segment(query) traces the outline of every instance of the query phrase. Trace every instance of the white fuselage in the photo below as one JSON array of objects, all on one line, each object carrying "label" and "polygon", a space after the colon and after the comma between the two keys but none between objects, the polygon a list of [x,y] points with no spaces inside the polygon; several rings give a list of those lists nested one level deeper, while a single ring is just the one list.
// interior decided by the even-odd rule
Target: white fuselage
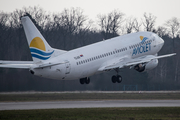
[{"label": "white fuselage", "polygon": [[[81,78],[88,77],[94,74],[99,73],[99,68],[100,68],[114,62],[118,61],[122,57],[127,59],[125,60],[129,60],[132,59],[146,55],[155,55],[162,47],[164,42],[162,42],[163,40],[155,34],[150,32],[137,32],[139,33],[134,33],[121,36],[106,40],[86,46],[72,50],[51,59],[49,59],[49,62],[64,62],[64,64],[60,64],[49,67],[46,67],[42,69],[32,69],[36,75],[48,78],[63,80],[79,79]],[[147,40],[142,43],[141,39],[138,37],[143,36],[148,38]]]}]

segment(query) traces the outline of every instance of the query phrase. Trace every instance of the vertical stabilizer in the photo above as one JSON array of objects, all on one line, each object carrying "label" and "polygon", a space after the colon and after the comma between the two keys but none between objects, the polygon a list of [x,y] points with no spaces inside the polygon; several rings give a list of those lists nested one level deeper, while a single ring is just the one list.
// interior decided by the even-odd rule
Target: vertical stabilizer
[{"label": "vertical stabilizer", "polygon": [[[50,46],[46,41],[45,39],[36,27],[28,16],[24,16],[20,18],[22,19],[21,20],[25,33],[28,43],[30,50],[34,63],[35,63],[47,60],[55,56],[56,56],[57,53],[63,54],[62,53],[66,51],[61,50],[57,50],[50,47]],[[54,54],[55,52],[56,54]]]}]

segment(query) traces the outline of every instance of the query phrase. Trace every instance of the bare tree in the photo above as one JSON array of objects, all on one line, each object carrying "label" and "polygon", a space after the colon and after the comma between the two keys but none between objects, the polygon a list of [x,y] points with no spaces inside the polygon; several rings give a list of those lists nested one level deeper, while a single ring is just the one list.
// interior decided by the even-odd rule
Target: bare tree
[{"label": "bare tree", "polygon": [[1,12],[0,15],[0,20],[1,26],[6,26],[6,25],[8,18],[8,14],[7,14],[3,12]]},{"label": "bare tree", "polygon": [[38,6],[33,6],[35,7],[30,7],[24,8],[21,10],[16,9],[14,12],[12,12],[8,18],[8,20],[6,24],[9,26],[17,28],[21,27],[21,24],[20,17],[26,14],[27,13],[32,16],[33,19],[35,19],[36,23],[43,28],[45,28],[45,24],[49,23],[48,22],[47,19],[50,18],[48,14],[47,16],[46,13],[43,9]]},{"label": "bare tree", "polygon": [[140,30],[140,26],[141,28],[142,23],[138,22],[138,21],[135,17],[134,22],[133,26],[134,25],[133,27],[136,32],[139,32]]},{"label": "bare tree", "polygon": [[174,17],[172,19],[168,20],[165,24],[167,27],[170,37],[174,38],[179,34],[180,26],[180,20],[178,18]]},{"label": "bare tree", "polygon": [[154,27],[155,23],[156,17],[150,13],[149,14],[145,13],[144,12],[143,18],[144,16],[143,22],[142,22],[144,26],[146,31],[152,31]]},{"label": "bare tree", "polygon": [[43,29],[45,29],[47,24],[48,24],[51,18],[50,19],[50,15],[46,14],[46,11],[40,7],[39,6],[35,6],[33,7],[23,8],[23,12],[26,13],[30,14],[33,19],[35,19],[34,23],[35,21],[35,25],[36,24],[42,28]]},{"label": "bare tree", "polygon": [[[77,35],[83,37],[88,30],[90,29],[91,25],[90,21],[88,24],[87,19],[87,17],[83,14],[83,10],[79,8],[73,8],[69,9],[64,9],[61,13],[53,15],[53,27],[54,27],[61,33],[57,35],[60,37],[63,37],[63,45],[65,49],[67,46],[67,42],[68,40],[70,44],[71,42],[71,46],[73,46],[75,38],[74,35]],[[82,43],[83,45],[83,40]]]},{"label": "bare tree", "polygon": [[9,16],[9,15],[3,12],[1,12],[0,15],[0,40],[2,35],[3,37],[4,30],[8,29],[7,28],[7,24]]},{"label": "bare tree", "polygon": [[[0,15],[0,42],[1,46],[2,44],[5,46],[5,41],[9,36],[9,34],[5,34],[8,32],[6,32],[9,28],[9,26],[7,24],[9,15],[3,12],[1,12]],[[5,47],[2,46],[0,48],[0,55],[1,57],[6,55],[4,53],[3,50],[4,52],[3,48]]]},{"label": "bare tree", "polygon": [[131,17],[130,17],[126,19],[126,23],[125,27],[126,29],[126,33],[132,33],[132,32],[134,25],[134,20],[136,20]]},{"label": "bare tree", "polygon": [[104,35],[105,39],[107,39],[108,35],[109,34],[113,34],[114,37],[117,33],[118,35],[118,30],[119,30],[123,21],[123,18],[124,14],[122,12],[115,10],[106,15],[98,15],[98,19],[99,19],[98,23],[101,28],[101,31],[106,34]]},{"label": "bare tree", "polygon": [[60,20],[61,24],[68,33],[74,34],[79,32],[81,28],[82,29],[84,26],[84,24],[87,19],[85,15],[83,15],[83,10],[79,8],[72,8],[70,9],[63,9],[65,10],[61,13],[61,17]]},{"label": "bare tree", "polygon": [[157,34],[161,37],[166,35],[167,33],[167,28],[160,26],[159,26],[157,30],[156,29]]},{"label": "bare tree", "polygon": [[177,18],[175,17],[171,19],[166,22],[165,24],[167,27],[169,35],[172,39],[173,41],[173,50],[175,53],[175,47],[174,38],[177,37],[177,36],[179,33],[180,28],[179,30],[180,24],[180,20]]}]

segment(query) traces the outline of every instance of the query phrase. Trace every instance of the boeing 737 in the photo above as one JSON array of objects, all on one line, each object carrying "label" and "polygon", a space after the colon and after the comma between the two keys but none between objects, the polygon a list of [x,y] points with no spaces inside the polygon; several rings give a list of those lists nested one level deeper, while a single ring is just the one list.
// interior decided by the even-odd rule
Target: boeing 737
[{"label": "boeing 737", "polygon": [[105,71],[115,70],[118,73],[115,75],[113,75],[111,79],[113,83],[119,83],[122,81],[122,77],[119,74],[119,69],[127,67],[131,69],[133,68],[139,72],[150,70],[154,68],[158,65],[158,59],[175,55],[176,53],[159,56],[156,55],[161,49],[164,44],[164,40],[154,33],[150,32],[140,32],[128,34],[120,36],[106,40],[82,47],[68,51],[55,49],[50,46],[44,38],[28,16],[22,16],[21,20],[25,33],[28,43],[30,51],[33,61],[0,61],[0,67],[9,68],[18,68],[29,69],[30,73],[39,76],[47,78],[62,80],[72,80],[79,79],[81,84],[90,84],[90,79],[89,77],[95,74],[104,72]]}]

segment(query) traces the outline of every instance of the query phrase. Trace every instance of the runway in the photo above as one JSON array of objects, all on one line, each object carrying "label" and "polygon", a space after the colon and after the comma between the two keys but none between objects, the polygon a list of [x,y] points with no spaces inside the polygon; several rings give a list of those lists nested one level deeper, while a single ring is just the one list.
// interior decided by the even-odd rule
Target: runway
[{"label": "runway", "polygon": [[100,100],[98,101],[56,101],[38,102],[0,102],[0,110],[23,110],[40,109],[49,109],[66,108],[96,108],[113,107],[180,107],[180,100]]}]

